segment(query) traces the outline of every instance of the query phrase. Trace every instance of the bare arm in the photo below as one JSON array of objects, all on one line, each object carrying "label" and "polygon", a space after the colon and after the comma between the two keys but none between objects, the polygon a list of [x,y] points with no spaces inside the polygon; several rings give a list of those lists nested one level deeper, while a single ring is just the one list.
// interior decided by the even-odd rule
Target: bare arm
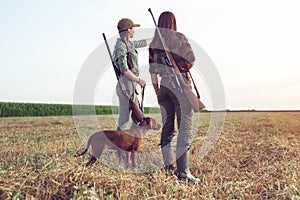
[{"label": "bare arm", "polygon": [[156,95],[158,95],[159,87],[157,74],[151,74],[151,79],[153,87],[155,91]]},{"label": "bare arm", "polygon": [[150,46],[151,41],[152,43],[153,38],[147,38],[149,39],[145,39],[148,47],[149,44]]},{"label": "bare arm", "polygon": [[123,73],[125,77],[131,80],[136,82],[143,87],[145,87],[146,84],[144,80],[141,79],[135,75],[129,70],[125,70]]}]

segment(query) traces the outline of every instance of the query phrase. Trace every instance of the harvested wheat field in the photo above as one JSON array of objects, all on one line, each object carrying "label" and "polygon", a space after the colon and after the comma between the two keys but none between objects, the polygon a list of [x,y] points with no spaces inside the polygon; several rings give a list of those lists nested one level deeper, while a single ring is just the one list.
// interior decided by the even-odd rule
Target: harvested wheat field
[{"label": "harvested wheat field", "polygon": [[[115,151],[110,149],[106,150],[99,161],[93,167],[84,167],[84,163],[88,162],[89,155],[77,158],[72,157],[76,152],[84,148],[82,135],[78,134],[72,117],[34,117],[12,118],[0,118],[0,146],[0,199],[300,199],[300,112],[227,112],[225,122],[219,139],[212,149],[204,158],[200,159],[200,150],[210,123],[211,113],[200,113],[199,124],[195,130],[190,163],[190,169],[194,175],[202,179],[201,185],[179,181],[159,167],[162,161],[159,152],[159,131],[150,131],[139,152],[139,160],[147,160],[147,162],[139,162],[139,168],[126,170],[118,160]],[[116,129],[115,118],[111,116],[96,116],[102,129]],[[82,129],[90,133],[95,128],[88,124]]]}]

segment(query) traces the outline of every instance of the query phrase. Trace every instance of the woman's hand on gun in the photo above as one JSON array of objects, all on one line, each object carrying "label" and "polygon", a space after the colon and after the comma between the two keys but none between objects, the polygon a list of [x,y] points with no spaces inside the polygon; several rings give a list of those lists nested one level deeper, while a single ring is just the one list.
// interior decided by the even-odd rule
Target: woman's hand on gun
[{"label": "woman's hand on gun", "polygon": [[144,87],[146,86],[146,82],[142,79],[133,74],[130,70],[126,70],[123,72],[124,76],[133,81],[134,81],[140,85],[142,86],[140,87]]},{"label": "woman's hand on gun", "polygon": [[136,81],[141,87],[145,87],[146,86],[146,82],[142,79],[141,80],[138,76],[138,80]]}]

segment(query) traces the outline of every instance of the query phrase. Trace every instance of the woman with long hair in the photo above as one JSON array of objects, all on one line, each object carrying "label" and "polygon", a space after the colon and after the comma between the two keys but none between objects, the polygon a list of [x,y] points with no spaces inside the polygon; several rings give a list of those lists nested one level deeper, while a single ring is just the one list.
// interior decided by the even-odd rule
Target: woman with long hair
[{"label": "woman with long hair", "polygon": [[[149,62],[150,66],[149,70],[153,86],[160,106],[163,126],[161,136],[161,145],[162,153],[165,169],[171,172],[175,172],[175,164],[176,162],[177,170],[176,174],[179,179],[187,180],[192,182],[199,183],[200,179],[196,178],[190,173],[189,166],[189,158],[192,139],[192,120],[193,112],[188,100],[184,93],[177,88],[181,85],[176,85],[176,75],[171,70],[166,58],[166,54],[157,30],[149,48]],[[172,12],[167,11],[161,14],[158,21],[158,27],[162,35],[165,46],[170,53],[170,59],[174,61],[179,69],[176,73],[181,73],[182,76],[186,84],[191,84],[190,78],[187,72],[193,66],[195,59],[193,51],[185,35],[177,31],[176,19]],[[178,135],[176,145],[176,151],[173,147],[173,139],[176,134],[175,131],[175,119],[177,116]],[[161,78],[160,83],[158,81],[158,74]]]}]

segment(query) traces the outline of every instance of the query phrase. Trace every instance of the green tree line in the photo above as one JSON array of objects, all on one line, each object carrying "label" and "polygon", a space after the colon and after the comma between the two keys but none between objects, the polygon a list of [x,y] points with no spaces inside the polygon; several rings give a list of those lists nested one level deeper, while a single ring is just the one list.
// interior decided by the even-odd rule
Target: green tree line
[{"label": "green tree line", "polygon": [[76,106],[65,104],[51,104],[29,103],[16,103],[4,102],[0,102],[0,117],[11,117],[34,116],[47,116],[70,115],[74,115],[72,114],[78,115],[82,115],[95,114],[99,115],[108,114],[117,113],[118,111],[117,107],[111,106],[102,106],[80,105],[76,105]]},{"label": "green tree line", "polygon": [[[103,115],[118,114],[118,106],[90,105],[79,105],[57,104],[52,104],[30,103],[18,103],[4,102],[0,102],[0,117],[11,117],[34,116],[47,116],[70,115],[92,115],[90,114]],[[159,113],[159,108],[154,108],[144,107],[144,113],[147,114],[150,112],[153,113]]]}]

